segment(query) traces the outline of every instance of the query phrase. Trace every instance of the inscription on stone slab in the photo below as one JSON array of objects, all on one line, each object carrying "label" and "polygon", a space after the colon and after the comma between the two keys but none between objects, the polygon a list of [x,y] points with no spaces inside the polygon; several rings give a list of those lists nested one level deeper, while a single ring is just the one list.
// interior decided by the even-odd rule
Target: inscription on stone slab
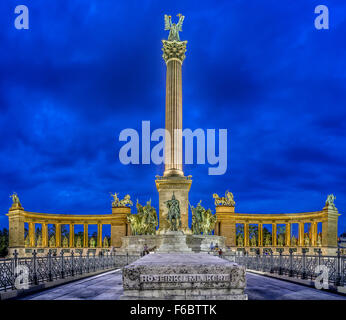
[{"label": "inscription on stone slab", "polygon": [[228,274],[173,274],[175,275],[169,274],[161,274],[159,275],[140,275],[140,282],[218,282],[226,282],[230,281],[230,275]]}]

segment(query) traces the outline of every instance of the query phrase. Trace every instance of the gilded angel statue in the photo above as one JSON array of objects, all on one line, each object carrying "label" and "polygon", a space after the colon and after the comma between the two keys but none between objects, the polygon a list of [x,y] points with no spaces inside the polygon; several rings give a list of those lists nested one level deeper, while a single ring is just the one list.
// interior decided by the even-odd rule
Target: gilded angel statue
[{"label": "gilded angel statue", "polygon": [[171,16],[166,15],[164,16],[165,24],[165,30],[170,30],[168,38],[168,41],[180,41],[179,34],[180,31],[182,31],[182,27],[183,23],[185,17],[183,15],[179,14],[178,13],[179,20],[177,24],[173,23],[172,24]]}]

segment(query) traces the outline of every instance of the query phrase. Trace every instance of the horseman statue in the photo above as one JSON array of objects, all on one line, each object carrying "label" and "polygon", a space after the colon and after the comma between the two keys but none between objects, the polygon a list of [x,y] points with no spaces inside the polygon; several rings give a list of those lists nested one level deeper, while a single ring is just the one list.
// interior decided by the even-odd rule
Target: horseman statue
[{"label": "horseman statue", "polygon": [[205,235],[213,234],[212,233],[213,229],[214,230],[217,219],[216,214],[213,215],[210,209],[206,210],[201,204],[200,200],[195,209],[190,203],[190,207],[192,212],[192,230],[193,234],[199,235],[203,233]]},{"label": "horseman statue", "polygon": [[180,213],[179,200],[176,199],[174,194],[173,192],[172,199],[165,202],[166,205],[168,209],[168,212],[167,219],[169,223],[169,230],[174,231],[178,231],[181,227],[181,217]]}]

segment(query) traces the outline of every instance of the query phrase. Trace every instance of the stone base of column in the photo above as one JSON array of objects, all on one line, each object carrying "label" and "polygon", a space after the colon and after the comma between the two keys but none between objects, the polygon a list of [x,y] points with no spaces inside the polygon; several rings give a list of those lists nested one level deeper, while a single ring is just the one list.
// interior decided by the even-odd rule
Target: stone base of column
[{"label": "stone base of column", "polygon": [[114,247],[121,247],[122,243],[121,238],[127,235],[126,233],[127,231],[127,215],[131,213],[131,208],[129,207],[113,207],[112,210],[112,215],[114,215],[113,221],[111,224],[111,246]]},{"label": "stone base of column", "polygon": [[188,194],[191,186],[192,180],[188,177],[173,176],[171,177],[161,177],[155,180],[156,186],[159,193],[159,225],[158,234],[162,234],[166,232],[169,228],[167,217],[168,210],[166,206],[165,202],[171,199],[173,194],[173,192],[177,200],[179,200],[181,216],[182,227],[182,231],[186,234],[191,234],[191,231],[188,226],[188,211],[189,205]]}]

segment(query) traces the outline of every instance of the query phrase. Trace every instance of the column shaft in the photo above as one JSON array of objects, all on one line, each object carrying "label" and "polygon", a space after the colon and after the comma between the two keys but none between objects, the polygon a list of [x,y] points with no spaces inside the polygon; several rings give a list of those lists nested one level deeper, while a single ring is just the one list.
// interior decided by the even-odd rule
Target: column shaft
[{"label": "column shaft", "polygon": [[33,222],[29,222],[29,232],[28,230],[29,234],[27,235],[29,235],[30,247],[35,247],[35,224]]},{"label": "column shaft", "polygon": [[102,225],[100,222],[98,225],[98,232],[97,234],[98,238],[97,245],[98,247],[102,247]]},{"label": "column shaft", "polygon": [[70,223],[69,228],[69,247],[74,247],[74,223]]},{"label": "column shaft", "polygon": [[61,224],[57,223],[56,225],[55,223],[55,226],[56,230],[55,228],[56,236],[55,234],[56,240],[56,247],[61,247]]},{"label": "column shaft", "polygon": [[312,246],[316,246],[317,244],[317,223],[318,222],[315,221],[311,222],[312,234]]},{"label": "column shaft", "polygon": [[89,243],[88,228],[88,224],[86,223],[84,223],[83,241],[83,246],[87,248],[88,246],[89,248]]},{"label": "column shaft", "polygon": [[48,224],[46,223],[42,223],[42,247],[48,247]]},{"label": "column shaft", "polygon": [[303,246],[304,244],[304,224],[303,222],[299,222],[299,233],[298,242],[299,246]]},{"label": "column shaft", "polygon": [[274,223],[272,225],[272,246],[277,246],[277,225],[278,224]]},{"label": "column shaft", "polygon": [[249,246],[249,225],[248,223],[244,223],[244,244],[245,246]]},{"label": "column shaft", "polygon": [[258,244],[259,246],[263,246],[263,225],[264,224],[260,223],[258,225]]},{"label": "column shaft", "polygon": [[286,225],[286,231],[285,229],[286,233],[285,238],[286,246],[290,246],[291,244],[291,225],[292,224],[288,223]]}]

